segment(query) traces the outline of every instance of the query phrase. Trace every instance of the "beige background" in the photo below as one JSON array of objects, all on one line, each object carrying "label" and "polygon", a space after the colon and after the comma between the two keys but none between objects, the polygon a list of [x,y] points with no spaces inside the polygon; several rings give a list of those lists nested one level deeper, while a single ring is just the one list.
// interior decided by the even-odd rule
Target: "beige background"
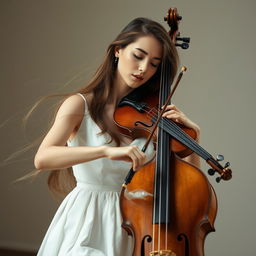
[{"label": "beige background", "polygon": [[[181,63],[189,68],[174,98],[173,102],[202,127],[202,146],[213,154],[223,153],[227,161],[231,162],[234,178],[229,182],[215,183],[214,178],[209,178],[217,193],[219,206],[218,214],[215,224],[216,232],[209,234],[206,240],[205,250],[207,256],[224,255],[256,255],[255,240],[255,219],[256,215],[255,196],[255,184],[256,173],[254,169],[255,135],[256,126],[255,119],[255,55],[256,35],[255,0],[196,0],[172,1],[162,0],[98,1],[66,0],[60,1],[0,0],[0,28],[1,38],[0,42],[1,58],[0,80],[1,86],[0,102],[1,134],[1,162],[10,155],[37,137],[46,129],[53,101],[41,105],[30,120],[25,133],[21,130],[21,118],[37,99],[44,95],[57,92],[70,91],[83,85],[100,62],[107,46],[120,30],[132,19],[139,16],[146,16],[161,22],[169,7],[176,6],[183,18],[180,28],[182,35],[191,37],[191,45],[188,51],[180,51]],[[32,183],[24,182],[12,186],[11,182],[33,168],[33,149],[1,168],[0,191],[0,247],[6,247],[26,249],[37,249],[58,206],[48,193],[44,175]],[[201,168],[206,172],[208,168],[204,163]]]}]

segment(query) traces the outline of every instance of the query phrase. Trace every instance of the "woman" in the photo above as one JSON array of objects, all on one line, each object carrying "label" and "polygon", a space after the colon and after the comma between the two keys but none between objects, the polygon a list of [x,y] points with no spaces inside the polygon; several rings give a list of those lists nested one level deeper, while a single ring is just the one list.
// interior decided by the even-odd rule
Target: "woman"
[{"label": "woman", "polygon": [[[134,170],[139,170],[152,152],[143,153],[138,146],[142,140],[138,139],[133,141],[119,134],[113,122],[113,114],[117,105],[123,97],[135,92],[141,99],[146,94],[148,95],[158,93],[160,84],[161,64],[163,60],[170,62],[171,68],[170,76],[173,80],[177,70],[178,57],[176,49],[165,30],[160,24],[145,18],[137,18],[126,26],[108,48],[105,59],[88,85],[66,98],[59,108],[53,125],[41,144],[35,157],[35,167],[40,170],[52,170],[49,181],[50,188],[58,189],[60,184],[59,175],[67,173],[63,182],[75,185],[74,189],[69,193],[60,206],[51,224],[37,255],[105,255],[109,256],[132,255],[132,240],[121,227],[121,216],[119,206],[119,191],[131,164]],[[169,105],[164,115],[195,130],[199,137],[199,127],[173,105]],[[73,171],[57,170],[67,168],[73,166]],[[196,163],[197,159],[191,156],[192,163]]]}]

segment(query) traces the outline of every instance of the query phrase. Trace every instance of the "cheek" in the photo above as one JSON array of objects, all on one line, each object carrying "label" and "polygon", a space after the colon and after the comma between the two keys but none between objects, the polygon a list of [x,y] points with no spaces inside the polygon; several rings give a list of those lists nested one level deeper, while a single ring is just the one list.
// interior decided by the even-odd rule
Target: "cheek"
[{"label": "cheek", "polygon": [[121,55],[123,56],[119,58],[119,64],[118,62],[119,70],[122,74],[126,73],[130,73],[133,72],[136,67],[136,63],[131,56],[127,55]]}]

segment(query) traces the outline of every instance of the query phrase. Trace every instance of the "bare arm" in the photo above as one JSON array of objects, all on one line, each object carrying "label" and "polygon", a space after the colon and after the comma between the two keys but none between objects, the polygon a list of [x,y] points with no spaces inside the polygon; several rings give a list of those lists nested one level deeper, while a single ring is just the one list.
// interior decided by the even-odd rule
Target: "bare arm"
[{"label": "bare arm", "polygon": [[84,101],[79,95],[73,95],[64,101],[57,114],[53,125],[42,142],[35,156],[34,162],[36,169],[47,170],[60,169],[72,166],[76,164],[93,160],[104,157],[107,157],[114,160],[120,160],[132,162],[135,169],[142,165],[145,159],[145,155],[135,146],[130,146],[119,148],[117,147],[101,146],[94,147],[90,146],[67,147],[66,142],[79,126],[84,116]]},{"label": "bare arm", "polygon": [[59,169],[67,167],[83,162],[93,160],[99,157],[103,156],[103,147],[67,147],[66,142],[74,131],[80,124],[83,118],[84,114],[84,103],[82,98],[78,95],[74,95],[65,100],[61,106],[57,114],[53,125],[47,134],[40,146],[35,156],[34,162],[36,169]]}]

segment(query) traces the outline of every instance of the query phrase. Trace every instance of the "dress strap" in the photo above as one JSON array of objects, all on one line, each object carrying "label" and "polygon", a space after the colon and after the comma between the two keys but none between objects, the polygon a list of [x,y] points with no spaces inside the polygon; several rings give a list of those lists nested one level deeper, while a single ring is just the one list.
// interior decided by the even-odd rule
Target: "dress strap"
[{"label": "dress strap", "polygon": [[77,93],[77,95],[80,95],[82,97],[86,104],[87,104],[86,98],[84,97],[85,96],[80,93]]},{"label": "dress strap", "polygon": [[81,96],[85,103],[85,111],[84,111],[86,115],[88,112],[88,106],[87,101],[84,95],[80,93],[77,93],[78,96],[79,94],[80,98]]}]

